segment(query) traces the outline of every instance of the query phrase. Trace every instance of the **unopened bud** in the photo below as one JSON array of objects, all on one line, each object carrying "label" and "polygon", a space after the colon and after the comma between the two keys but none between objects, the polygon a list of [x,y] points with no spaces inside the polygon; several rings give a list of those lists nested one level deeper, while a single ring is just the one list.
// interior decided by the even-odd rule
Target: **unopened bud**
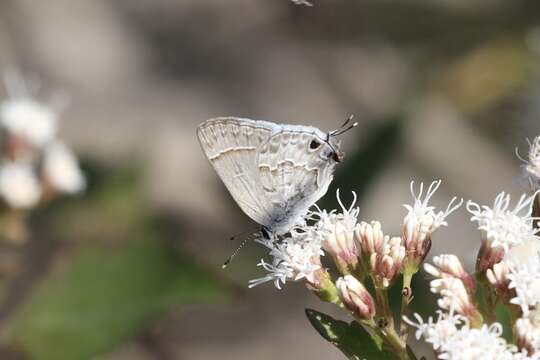
[{"label": "unopened bud", "polygon": [[477,256],[476,265],[476,272],[481,275],[485,275],[488,269],[493,268],[494,265],[502,261],[506,253],[505,249],[501,246],[492,246],[491,242],[490,242],[483,238],[479,252]]},{"label": "unopened bud", "polygon": [[371,223],[361,222],[355,231],[355,239],[358,245],[361,249],[362,254],[369,258],[374,252],[379,252],[383,244],[384,239],[384,235],[382,229],[381,223],[377,221],[372,221]]},{"label": "unopened bud", "polygon": [[323,249],[329,253],[333,258],[338,268],[342,274],[348,274],[352,272],[356,269],[358,262],[358,251],[354,239],[354,233],[353,229],[350,229],[339,219],[335,221],[333,231],[330,231],[323,242]]},{"label": "unopened bud", "polygon": [[510,269],[505,261],[501,261],[486,271],[486,278],[491,285],[496,289],[498,295],[502,298],[507,302],[514,297],[515,290],[509,288],[509,281],[508,276]]},{"label": "unopened bud", "polygon": [[387,288],[396,280],[400,273],[402,262],[405,256],[405,249],[402,245],[402,240],[398,236],[391,239],[386,235],[383,245],[379,251],[370,255],[370,271],[373,277],[374,283],[377,288]]},{"label": "unopened bud", "polygon": [[336,287],[332,280],[330,275],[326,269],[320,268],[314,272],[313,281],[307,280],[306,283],[306,287],[310,290],[316,295],[323,301],[332,303],[336,304],[340,303],[338,292]]},{"label": "unopened bud", "polygon": [[354,277],[350,275],[346,275],[346,276],[339,278],[336,283],[336,288],[337,286],[339,296],[346,308],[350,310],[356,317],[362,320],[372,320],[375,314],[375,306],[374,301],[371,295],[363,285]]}]

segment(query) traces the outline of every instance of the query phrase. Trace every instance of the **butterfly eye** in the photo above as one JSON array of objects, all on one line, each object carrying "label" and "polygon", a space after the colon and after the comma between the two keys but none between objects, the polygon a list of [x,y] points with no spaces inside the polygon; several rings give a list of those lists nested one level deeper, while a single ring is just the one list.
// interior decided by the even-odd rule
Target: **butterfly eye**
[{"label": "butterfly eye", "polygon": [[309,145],[310,149],[314,150],[318,148],[321,144],[321,143],[316,140],[312,140]]},{"label": "butterfly eye", "polygon": [[332,155],[332,159],[336,162],[338,163],[342,161],[342,157],[338,154],[335,151]]}]

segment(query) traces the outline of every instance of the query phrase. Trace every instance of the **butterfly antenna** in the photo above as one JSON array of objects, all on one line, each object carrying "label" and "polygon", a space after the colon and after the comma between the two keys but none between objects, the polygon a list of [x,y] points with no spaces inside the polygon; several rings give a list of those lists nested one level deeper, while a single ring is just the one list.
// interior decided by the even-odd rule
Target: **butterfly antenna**
[{"label": "butterfly antenna", "polygon": [[357,126],[359,122],[355,122],[349,125],[349,124],[355,116],[351,114],[339,128],[330,132],[329,135],[332,136],[337,136],[342,134]]},{"label": "butterfly antenna", "polygon": [[229,265],[232,260],[237,254],[247,243],[251,238],[252,237],[246,237],[238,247],[229,257],[223,264],[222,267],[224,269]]}]

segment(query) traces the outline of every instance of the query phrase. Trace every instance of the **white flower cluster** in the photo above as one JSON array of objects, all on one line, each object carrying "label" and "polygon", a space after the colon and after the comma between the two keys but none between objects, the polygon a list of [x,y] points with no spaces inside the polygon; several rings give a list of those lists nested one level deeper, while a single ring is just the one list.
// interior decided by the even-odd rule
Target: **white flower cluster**
[{"label": "white flower cluster", "polygon": [[[522,196],[515,207],[510,208],[510,196],[501,192],[496,198],[493,207],[481,206],[469,200],[467,207],[482,234],[482,245],[478,257],[477,264],[486,264],[478,275],[483,275],[503,302],[519,306],[520,317],[514,322],[515,345],[509,344],[501,337],[502,325],[497,322],[487,325],[482,318],[475,301],[474,291],[476,287],[472,278],[463,268],[458,258],[453,255],[442,255],[434,258],[434,265],[425,264],[423,268],[437,279],[431,281],[431,291],[441,295],[437,305],[446,312],[440,311],[436,322],[431,317],[426,324],[416,313],[417,322],[405,321],[419,329],[416,333],[417,338],[422,337],[432,345],[439,359],[540,359],[540,258],[537,231],[533,224],[535,219],[531,216],[532,206],[536,193],[533,197]],[[503,252],[491,251],[495,247]]]},{"label": "white flower cluster", "polygon": [[416,322],[406,319],[408,324],[417,328],[416,335],[417,340],[423,337],[426,342],[430,343],[437,354],[438,359],[451,360],[497,360],[538,359],[538,356],[534,355],[532,357],[521,351],[515,346],[507,343],[502,336],[502,325],[498,323],[494,323],[490,325],[485,324],[478,328],[472,328],[465,317],[451,313],[446,313],[439,311],[437,321],[430,317],[426,323],[418,314],[415,314]]},{"label": "white flower cluster", "polygon": [[56,138],[58,125],[58,112],[51,106],[38,101],[31,96],[23,83],[22,79],[18,79],[16,92],[13,86],[7,86],[12,92],[8,98],[0,102],[0,130],[2,138],[2,147],[0,157],[0,195],[7,206],[17,209],[27,209],[37,205],[37,203],[55,193],[64,193],[75,194],[85,189],[85,178],[81,171],[76,157],[66,145]]},{"label": "white flower cluster", "polygon": [[481,206],[474,202],[470,201],[467,202],[467,210],[472,214],[471,221],[476,221],[478,225],[478,229],[482,231],[482,240],[488,244],[491,248],[500,247],[506,252],[511,248],[522,243],[532,240],[538,240],[537,232],[540,231],[533,226],[534,219],[531,215],[531,211],[535,196],[522,195],[514,208],[510,208],[510,195],[502,191],[494,200],[493,207],[485,206]]},{"label": "white flower cluster", "polygon": [[524,315],[527,316],[530,310],[539,309],[540,301],[540,258],[538,254],[534,255],[531,255],[527,261],[519,263],[510,261],[508,265],[509,271],[507,278],[509,281],[508,289],[514,289],[516,296],[510,302],[517,305],[519,305]]},{"label": "white flower cluster", "polygon": [[[370,223],[358,222],[359,209],[356,205],[356,195],[353,191],[353,200],[351,206],[345,207],[337,190],[337,200],[341,209],[329,211],[318,209],[308,214],[306,221],[316,221],[313,225],[293,229],[289,235],[280,240],[258,240],[270,249],[271,263],[262,260],[258,265],[268,271],[267,276],[250,281],[250,287],[272,280],[278,288],[288,280],[295,280],[305,279],[309,282],[314,282],[316,271],[322,268],[319,256],[329,253],[341,273],[345,275],[366,270],[371,276],[378,287],[387,288],[398,278],[404,260],[408,252],[402,237],[390,237],[383,234],[380,223],[375,221]],[[408,211],[404,221],[404,238],[408,240],[412,256],[417,256],[419,252],[429,250],[432,232],[439,227],[446,224],[445,218],[460,206],[461,202],[455,204],[456,198],[452,199],[446,210],[437,212],[428,202],[440,185],[440,181],[433,181],[423,199],[423,183],[417,196],[413,193],[414,205],[405,205]],[[362,270],[358,267],[361,260]]]},{"label": "white flower cluster", "polygon": [[297,281],[305,278],[309,282],[313,283],[316,281],[315,276],[315,272],[321,268],[320,258],[324,253],[321,247],[322,238],[320,233],[310,226],[301,231],[292,231],[290,236],[279,242],[273,241],[273,239],[259,239],[258,241],[270,249],[270,255],[273,261],[269,264],[262,259],[258,265],[267,270],[268,274],[262,278],[251,280],[248,287],[252,287],[272,280],[277,288],[281,290],[281,284],[285,284],[287,280]]}]

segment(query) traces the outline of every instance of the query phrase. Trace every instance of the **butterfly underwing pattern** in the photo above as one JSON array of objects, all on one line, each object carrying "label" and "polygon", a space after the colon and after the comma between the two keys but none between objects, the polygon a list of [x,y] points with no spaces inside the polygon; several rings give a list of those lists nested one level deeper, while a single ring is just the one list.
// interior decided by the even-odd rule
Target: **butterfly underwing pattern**
[{"label": "butterfly underwing pattern", "polygon": [[339,129],[326,133],[314,127],[309,126],[278,124],[267,121],[233,117],[218,117],[206,121],[197,128],[197,135],[202,148],[213,167],[240,208],[252,219],[263,226],[263,234],[282,235],[290,231],[293,226],[302,224],[309,208],[326,193],[331,182],[336,164],[341,161],[343,154],[340,150],[340,144],[335,137],[355,125],[345,128],[350,119]]}]

